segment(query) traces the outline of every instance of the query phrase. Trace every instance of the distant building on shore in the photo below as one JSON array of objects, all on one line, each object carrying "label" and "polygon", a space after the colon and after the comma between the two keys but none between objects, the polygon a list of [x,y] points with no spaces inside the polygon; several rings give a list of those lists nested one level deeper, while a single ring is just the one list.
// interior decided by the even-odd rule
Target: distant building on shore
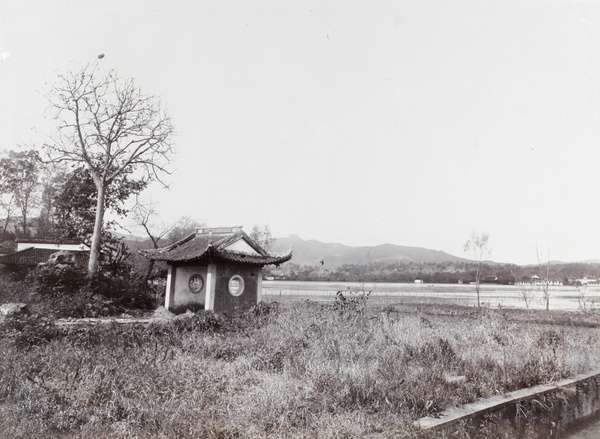
[{"label": "distant building on shore", "polygon": [[600,285],[600,283],[598,279],[593,279],[595,278],[588,279],[587,277],[583,277],[585,278],[575,280],[575,285],[580,286],[596,286]]},{"label": "distant building on shore", "polygon": [[522,279],[521,281],[517,282],[517,285],[538,286],[542,286],[546,285],[553,286],[563,286],[564,284],[563,282],[555,278],[551,278],[546,281],[539,276],[535,275],[530,277]]}]

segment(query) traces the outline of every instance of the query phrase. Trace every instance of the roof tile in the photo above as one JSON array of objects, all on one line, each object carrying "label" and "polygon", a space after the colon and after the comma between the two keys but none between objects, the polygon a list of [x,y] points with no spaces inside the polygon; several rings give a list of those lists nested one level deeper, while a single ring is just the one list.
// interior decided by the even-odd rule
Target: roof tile
[{"label": "roof tile", "polygon": [[[286,254],[280,255],[270,254],[261,247],[244,232],[239,228],[215,228],[211,229],[203,228],[170,246],[154,250],[144,250],[139,253],[153,260],[171,262],[179,262],[202,261],[214,259],[258,265],[280,264],[291,259],[292,255],[291,251]],[[257,251],[258,255],[225,250],[224,248],[243,238],[251,247]]]}]

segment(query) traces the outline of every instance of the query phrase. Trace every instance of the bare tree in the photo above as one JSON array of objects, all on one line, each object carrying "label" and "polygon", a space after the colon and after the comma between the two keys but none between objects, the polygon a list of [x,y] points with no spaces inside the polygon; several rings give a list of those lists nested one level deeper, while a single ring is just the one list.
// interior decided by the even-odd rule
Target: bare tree
[{"label": "bare tree", "polygon": [[483,272],[484,258],[488,256],[491,251],[490,249],[489,234],[483,232],[479,233],[473,231],[469,240],[464,244],[464,252],[472,252],[473,260],[476,264],[476,279],[475,277],[477,300],[477,306],[480,307],[480,287],[481,277]]},{"label": "bare tree", "polygon": [[143,173],[144,178],[160,180],[160,174],[166,172],[165,167],[173,150],[170,141],[173,130],[170,120],[155,97],[146,95],[130,80],[122,80],[112,71],[107,74],[101,74],[94,68],[88,66],[79,71],[60,76],[50,95],[51,106],[60,125],[53,141],[45,146],[54,162],[66,161],[85,165],[92,175],[97,191],[97,201],[88,270],[90,278],[98,269],[107,189],[122,175],[135,172]]},{"label": "bare tree", "polygon": [[[154,249],[159,249],[159,242],[170,233],[174,226],[174,225],[169,226],[163,225],[157,228],[155,224],[153,224],[153,218],[158,216],[152,203],[146,204],[141,204],[136,198],[136,204],[132,210],[136,225],[142,227],[151,241]],[[155,260],[149,260],[145,276],[145,280],[151,276]]]},{"label": "bare tree", "polygon": [[546,310],[549,310],[550,288],[549,290],[550,282],[549,278],[550,270],[550,261],[549,250],[547,259],[546,263],[542,262],[542,256],[540,253],[539,249],[535,252],[537,253],[538,267],[540,275],[541,286],[542,296],[546,306]]},{"label": "bare tree", "polygon": [[152,218],[158,216],[153,203],[147,204],[142,204],[136,199],[136,204],[132,209],[136,225],[142,227],[152,243],[154,249],[158,249],[158,242],[162,239],[172,230],[174,226],[163,226],[158,229],[152,224]]},{"label": "bare tree", "polygon": [[530,329],[530,323],[533,310],[532,306],[536,298],[537,293],[537,289],[530,283],[526,284],[525,283],[520,285],[519,289],[519,293],[521,297],[525,304],[527,313],[528,323],[528,329]]},{"label": "bare tree", "polygon": [[585,313],[591,310],[593,304],[590,300],[586,298],[587,289],[588,285],[586,284],[577,284],[576,287],[578,294],[578,302],[580,311]]}]

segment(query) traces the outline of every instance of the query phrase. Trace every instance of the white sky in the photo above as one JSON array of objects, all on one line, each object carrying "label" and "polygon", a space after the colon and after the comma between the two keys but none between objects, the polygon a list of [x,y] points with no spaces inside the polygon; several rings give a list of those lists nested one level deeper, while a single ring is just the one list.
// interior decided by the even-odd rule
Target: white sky
[{"label": "white sky", "polygon": [[427,247],[463,256],[463,245],[473,229],[487,231],[493,244],[492,260],[520,263],[536,263],[536,249],[552,259],[571,261],[600,258],[600,1],[322,1],[248,0],[32,1],[0,0],[0,149],[43,143],[42,133],[51,133],[44,94],[58,74],[95,61],[102,52],[101,68],[115,68],[122,77],[133,77],[144,90],[159,96],[170,112],[177,132],[170,191],[155,189],[143,195],[157,203],[164,221],[190,215],[213,226],[268,224],[276,237],[295,233],[304,238],[355,245],[395,244]]}]

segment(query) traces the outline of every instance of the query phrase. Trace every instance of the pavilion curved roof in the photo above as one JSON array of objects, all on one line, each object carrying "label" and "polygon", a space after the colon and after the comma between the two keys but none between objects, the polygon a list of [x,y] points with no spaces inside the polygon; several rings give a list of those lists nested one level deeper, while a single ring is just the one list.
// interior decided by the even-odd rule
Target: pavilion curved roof
[{"label": "pavilion curved roof", "polygon": [[[152,260],[170,263],[225,261],[256,265],[278,265],[291,259],[292,251],[282,254],[271,254],[260,246],[239,227],[220,228],[201,228],[179,241],[169,246],[153,250],[141,250],[139,253]],[[250,251],[244,251],[232,246],[242,239]]]}]

